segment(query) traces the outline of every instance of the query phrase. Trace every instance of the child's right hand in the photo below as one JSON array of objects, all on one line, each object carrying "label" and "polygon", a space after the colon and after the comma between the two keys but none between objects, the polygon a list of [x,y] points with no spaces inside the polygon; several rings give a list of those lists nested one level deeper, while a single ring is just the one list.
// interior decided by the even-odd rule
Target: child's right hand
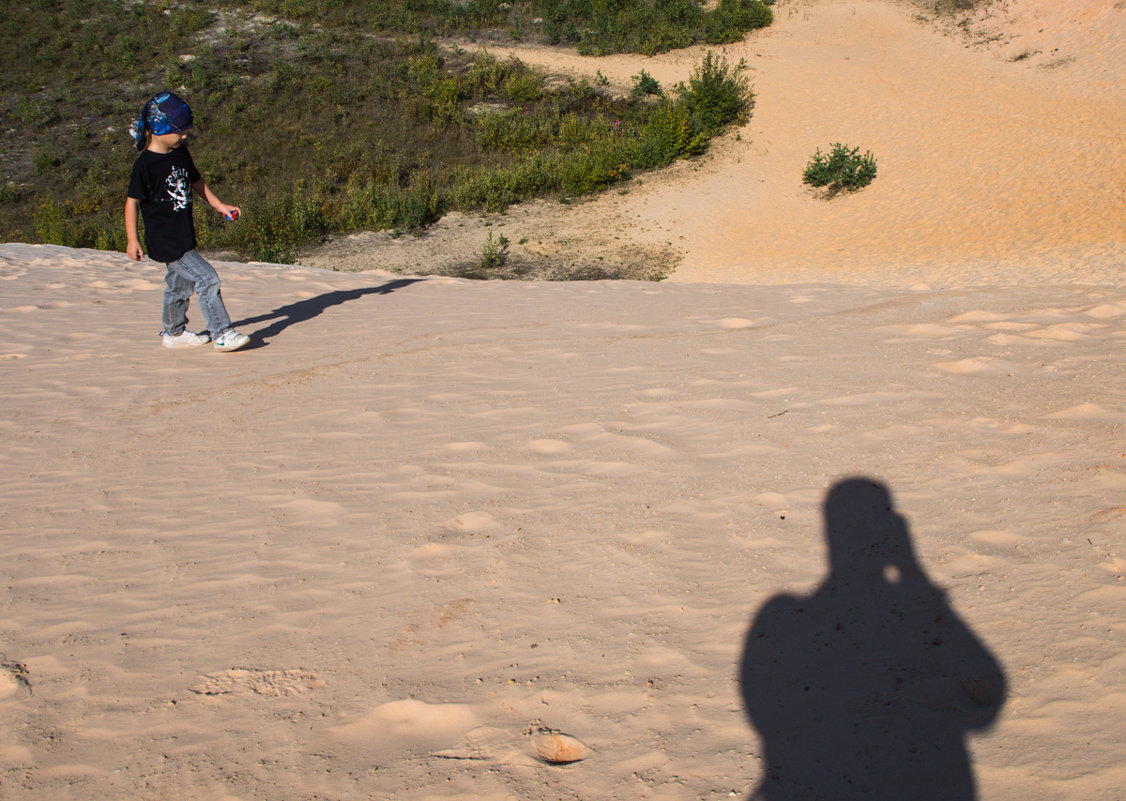
[{"label": "child's right hand", "polygon": [[144,254],[139,242],[133,241],[128,243],[126,251],[127,255],[134,260],[139,261],[144,258]]}]

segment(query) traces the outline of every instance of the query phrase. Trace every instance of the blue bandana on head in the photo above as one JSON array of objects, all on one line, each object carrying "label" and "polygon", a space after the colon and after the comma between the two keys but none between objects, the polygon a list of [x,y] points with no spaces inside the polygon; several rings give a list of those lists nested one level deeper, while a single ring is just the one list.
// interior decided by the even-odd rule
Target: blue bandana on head
[{"label": "blue bandana on head", "polygon": [[171,92],[164,92],[155,96],[146,103],[139,118],[132,123],[129,132],[134,141],[137,150],[143,150],[145,146],[145,132],[157,135],[184,131],[192,127],[193,122],[191,109],[185,101]]}]

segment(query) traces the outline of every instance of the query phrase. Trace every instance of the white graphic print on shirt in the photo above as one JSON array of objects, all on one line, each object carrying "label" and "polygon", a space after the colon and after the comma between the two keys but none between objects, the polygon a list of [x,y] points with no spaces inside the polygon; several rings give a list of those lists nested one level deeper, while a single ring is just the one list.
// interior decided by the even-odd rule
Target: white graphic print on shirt
[{"label": "white graphic print on shirt", "polygon": [[191,202],[191,191],[188,171],[182,167],[174,167],[165,182],[168,193],[173,205],[173,211],[180,211],[187,208]]}]

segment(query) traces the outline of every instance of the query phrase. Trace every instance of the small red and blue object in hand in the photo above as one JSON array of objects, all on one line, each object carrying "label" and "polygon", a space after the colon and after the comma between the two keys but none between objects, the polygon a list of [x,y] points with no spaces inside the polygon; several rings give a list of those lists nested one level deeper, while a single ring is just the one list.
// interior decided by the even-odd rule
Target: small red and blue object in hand
[{"label": "small red and blue object in hand", "polygon": [[230,210],[223,215],[226,220],[230,221],[234,221],[238,219],[239,215],[239,210]]}]

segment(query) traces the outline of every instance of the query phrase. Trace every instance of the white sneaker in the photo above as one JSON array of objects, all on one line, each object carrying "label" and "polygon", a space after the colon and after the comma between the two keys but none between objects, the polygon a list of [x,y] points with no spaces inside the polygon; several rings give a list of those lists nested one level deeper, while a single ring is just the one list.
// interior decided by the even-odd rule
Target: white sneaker
[{"label": "white sneaker", "polygon": [[214,346],[216,350],[223,351],[233,351],[241,348],[247,345],[250,341],[250,337],[240,333],[231,328],[219,335],[214,341]]},{"label": "white sneaker", "polygon": [[199,334],[185,330],[181,334],[174,336],[166,332],[162,333],[162,345],[167,348],[194,347],[206,344],[210,341],[210,337],[207,333]]}]

